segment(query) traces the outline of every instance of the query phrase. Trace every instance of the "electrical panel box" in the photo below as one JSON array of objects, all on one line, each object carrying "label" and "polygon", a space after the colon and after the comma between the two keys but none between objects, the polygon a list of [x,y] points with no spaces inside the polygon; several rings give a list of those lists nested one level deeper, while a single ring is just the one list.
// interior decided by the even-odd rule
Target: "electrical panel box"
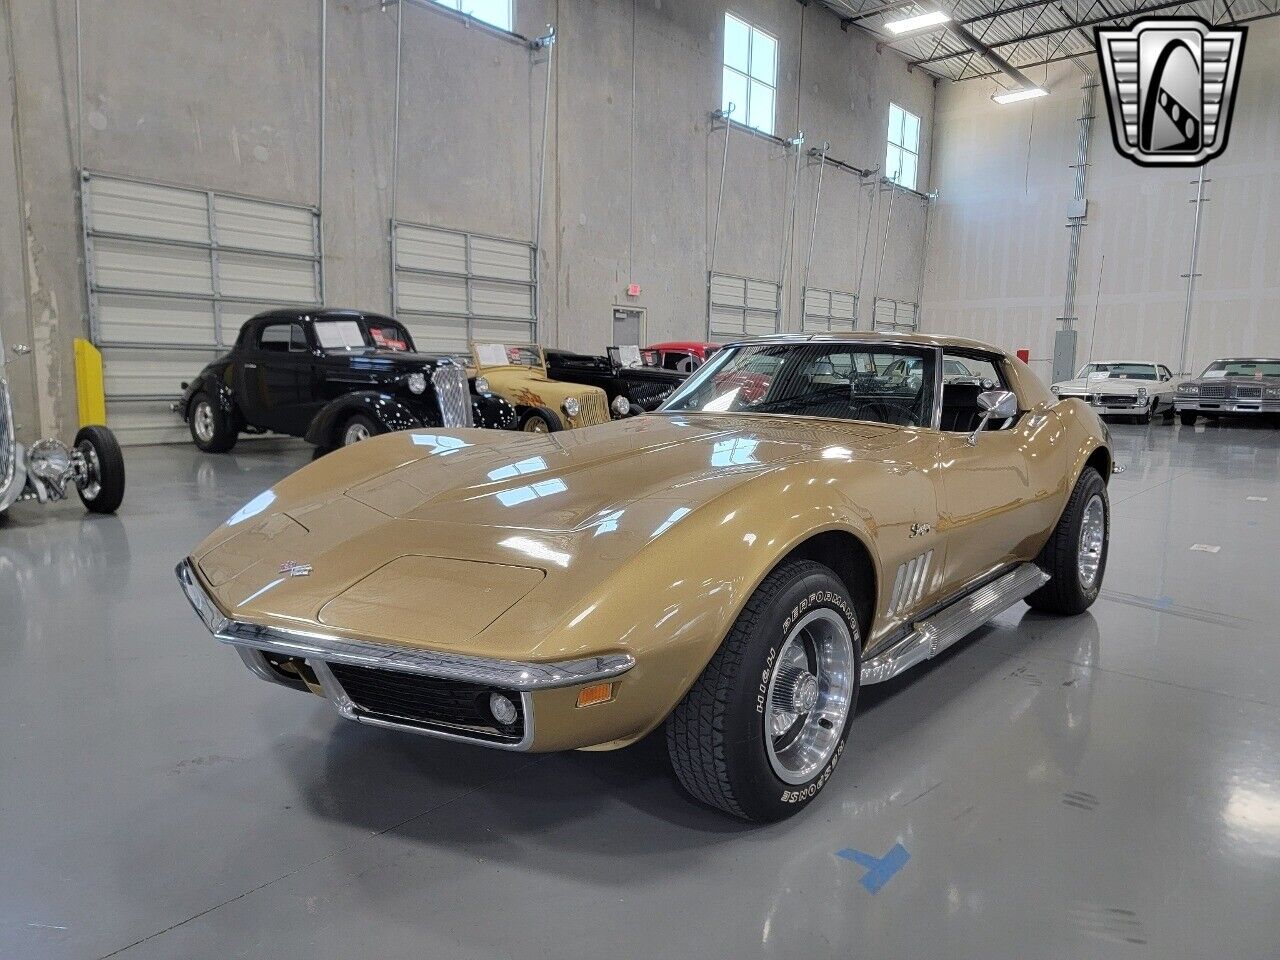
[{"label": "electrical panel box", "polygon": [[1074,330],[1058,330],[1055,335],[1052,371],[1052,382],[1071,379],[1074,375],[1076,367],[1076,356],[1078,333]]}]

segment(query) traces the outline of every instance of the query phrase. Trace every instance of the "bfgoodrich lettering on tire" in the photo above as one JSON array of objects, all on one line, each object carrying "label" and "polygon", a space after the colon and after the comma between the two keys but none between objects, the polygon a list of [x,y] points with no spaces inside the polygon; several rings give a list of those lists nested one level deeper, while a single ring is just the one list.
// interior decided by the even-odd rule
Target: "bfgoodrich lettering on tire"
[{"label": "bfgoodrich lettering on tire", "polygon": [[829,781],[843,752],[857,698],[861,660],[861,637],[854,604],[842,582],[829,568],[808,559],[784,563],[761,582],[708,666],[667,720],[668,749],[677,777],[692,797],[743,819],[763,822],[786,818],[808,804]]}]

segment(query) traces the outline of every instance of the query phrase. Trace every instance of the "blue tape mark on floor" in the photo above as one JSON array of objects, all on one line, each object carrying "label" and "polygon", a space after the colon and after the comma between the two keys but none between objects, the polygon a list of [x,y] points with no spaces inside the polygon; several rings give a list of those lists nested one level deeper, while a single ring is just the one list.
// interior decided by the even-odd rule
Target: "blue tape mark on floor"
[{"label": "blue tape mark on floor", "polygon": [[878,893],[884,886],[910,859],[909,853],[900,843],[896,843],[884,857],[878,858],[862,851],[847,848],[836,852],[836,856],[852,861],[867,870],[859,882],[872,894]]},{"label": "blue tape mark on floor", "polygon": [[1172,608],[1174,602],[1172,597],[1166,596],[1155,598],[1154,604],[1157,608],[1164,609]]}]

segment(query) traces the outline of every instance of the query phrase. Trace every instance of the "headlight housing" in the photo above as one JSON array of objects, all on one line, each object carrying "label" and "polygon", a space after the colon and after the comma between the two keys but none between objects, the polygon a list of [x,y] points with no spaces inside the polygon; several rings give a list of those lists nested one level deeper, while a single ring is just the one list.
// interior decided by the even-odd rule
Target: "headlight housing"
[{"label": "headlight housing", "polygon": [[1137,396],[1139,400],[1144,400],[1147,398],[1148,392],[1146,387],[1140,386],[1137,389]]},{"label": "headlight housing", "polygon": [[630,401],[626,396],[620,395],[612,401],[611,406],[612,410],[617,416],[622,417],[629,415],[630,411]]},{"label": "headlight housing", "polygon": [[475,378],[475,388],[478,393],[487,394],[492,392],[489,381],[484,376],[479,376]]},{"label": "headlight housing", "polygon": [[1280,398],[1280,387],[1266,387],[1264,390],[1264,394],[1267,398],[1272,399]]},{"label": "headlight housing", "polygon": [[407,388],[414,394],[421,394],[425,392],[427,385],[425,374],[420,372],[409,374],[406,380]]},{"label": "headlight housing", "polygon": [[577,417],[580,411],[580,404],[576,397],[569,397],[562,403],[562,408],[566,415],[572,419]]},{"label": "headlight housing", "polygon": [[1194,384],[1184,384],[1179,385],[1178,390],[1179,393],[1191,395],[1195,395],[1199,394],[1200,390],[1199,386]]}]

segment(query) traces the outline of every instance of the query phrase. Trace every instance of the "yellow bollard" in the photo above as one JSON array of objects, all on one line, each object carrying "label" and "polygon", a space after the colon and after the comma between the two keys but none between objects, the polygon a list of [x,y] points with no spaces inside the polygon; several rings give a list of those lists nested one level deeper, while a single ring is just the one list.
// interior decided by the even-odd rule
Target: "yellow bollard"
[{"label": "yellow bollard", "polygon": [[80,426],[97,425],[106,425],[106,416],[103,367],[101,353],[87,340],[77,337],[74,341],[74,352],[78,406]]}]

